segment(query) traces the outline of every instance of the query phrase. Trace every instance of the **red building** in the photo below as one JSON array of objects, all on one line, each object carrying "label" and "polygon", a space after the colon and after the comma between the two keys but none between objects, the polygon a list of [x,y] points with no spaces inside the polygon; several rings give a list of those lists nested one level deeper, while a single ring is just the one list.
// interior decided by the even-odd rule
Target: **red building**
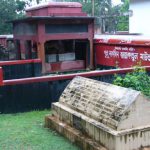
[{"label": "red building", "polygon": [[82,6],[80,3],[70,2],[49,2],[51,3],[30,8],[26,10],[26,18],[15,20],[12,21],[13,25],[13,30],[14,38],[18,52],[18,59],[29,59],[39,57],[42,61],[42,71],[43,73],[59,71],[74,70],[78,70],[88,68],[88,67],[93,68],[93,49],[94,27],[94,17],[88,17],[87,14],[82,12]]}]

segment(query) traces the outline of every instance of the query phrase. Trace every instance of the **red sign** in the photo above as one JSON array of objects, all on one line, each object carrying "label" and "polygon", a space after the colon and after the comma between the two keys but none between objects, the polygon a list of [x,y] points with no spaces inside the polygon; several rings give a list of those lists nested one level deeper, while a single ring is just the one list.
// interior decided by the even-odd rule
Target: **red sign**
[{"label": "red sign", "polygon": [[98,43],[99,44],[95,44],[96,56],[96,64],[108,66],[114,66],[123,68],[128,67],[134,66],[138,64],[140,62],[142,66],[150,66],[150,47],[148,46],[141,46],[123,45],[114,45]]}]

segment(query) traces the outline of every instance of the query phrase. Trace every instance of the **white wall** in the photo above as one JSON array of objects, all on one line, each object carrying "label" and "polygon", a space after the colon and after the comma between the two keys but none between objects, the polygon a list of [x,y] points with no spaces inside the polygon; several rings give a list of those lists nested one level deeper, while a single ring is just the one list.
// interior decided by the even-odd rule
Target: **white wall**
[{"label": "white wall", "polygon": [[130,11],[131,9],[133,11],[133,15],[130,17],[129,22],[129,32],[132,33],[140,33],[146,35],[150,35],[150,0],[130,0]]}]

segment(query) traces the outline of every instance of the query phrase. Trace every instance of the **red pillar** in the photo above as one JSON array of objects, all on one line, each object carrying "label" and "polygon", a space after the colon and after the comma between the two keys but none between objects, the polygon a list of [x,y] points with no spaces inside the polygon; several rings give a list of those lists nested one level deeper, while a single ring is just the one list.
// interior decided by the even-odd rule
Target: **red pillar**
[{"label": "red pillar", "polygon": [[1,67],[0,68],[0,86],[4,85],[3,84],[3,71]]},{"label": "red pillar", "polygon": [[41,59],[42,63],[42,73],[45,73],[46,72],[45,63],[45,52],[44,43],[42,42],[43,43],[38,43],[38,58]]},{"label": "red pillar", "polygon": [[45,46],[44,48],[45,40],[45,23],[44,25],[41,21],[38,25],[38,58],[40,58],[42,62],[42,73],[46,73],[46,69],[45,58]]}]

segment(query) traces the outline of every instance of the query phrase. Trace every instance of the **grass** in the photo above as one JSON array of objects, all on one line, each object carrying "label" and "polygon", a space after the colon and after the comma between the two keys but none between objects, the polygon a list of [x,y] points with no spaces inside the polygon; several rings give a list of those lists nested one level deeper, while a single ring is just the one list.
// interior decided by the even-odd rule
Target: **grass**
[{"label": "grass", "polygon": [[74,145],[64,138],[58,134],[56,132],[46,128],[44,128],[44,117],[45,115],[50,113],[51,112],[46,110],[44,111],[35,111],[26,113],[10,114],[1,114],[0,117],[0,150],[79,150],[79,148]]}]

